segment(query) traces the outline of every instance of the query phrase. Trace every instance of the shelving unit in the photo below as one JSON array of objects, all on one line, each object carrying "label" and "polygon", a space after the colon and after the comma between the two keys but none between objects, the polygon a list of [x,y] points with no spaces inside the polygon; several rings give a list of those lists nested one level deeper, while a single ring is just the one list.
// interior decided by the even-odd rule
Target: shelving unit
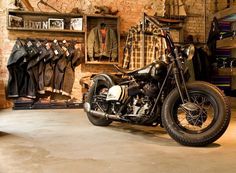
[{"label": "shelving unit", "polygon": [[[64,13],[42,12],[36,12],[24,11],[14,10],[10,10],[8,11],[7,20],[7,28],[9,32],[9,38],[11,39],[32,37],[33,38],[52,39],[64,40],[62,39],[71,40],[76,40],[81,43],[85,44],[86,39],[85,38],[85,17],[81,15],[75,14]],[[72,18],[82,18],[82,30],[72,30],[70,27]],[[49,19],[62,20],[63,22],[63,28],[57,29],[53,29],[48,27],[48,23]],[[23,20],[22,21],[21,25],[15,26],[14,27],[10,21],[13,15],[13,17],[20,17],[18,18]],[[29,21],[35,24],[35,26],[23,26],[26,24],[23,22],[29,22]]]},{"label": "shelving unit", "polygon": [[[232,65],[232,61],[236,61],[231,57],[236,57],[236,39],[230,37],[220,40],[218,40],[216,45],[217,49],[217,52],[221,52],[225,51],[226,52],[230,52],[225,54],[216,56],[216,58],[223,60],[223,62],[228,62],[227,66],[223,66],[217,69],[215,76],[213,76],[213,83],[222,88],[231,91],[236,89],[236,88],[233,87],[234,79],[235,74],[236,76],[236,68],[231,66]],[[236,18],[236,8],[234,5],[233,7],[222,10],[218,12],[214,15],[218,20],[220,25],[221,23],[229,25],[229,29],[226,25],[226,30],[223,26],[220,31],[228,31],[235,30]]]},{"label": "shelving unit", "polygon": [[[85,64],[104,65],[118,64],[120,61],[119,54],[120,40],[119,17],[115,16],[105,15],[82,15],[66,13],[38,12],[23,11],[9,10],[8,13],[7,24],[7,28],[10,33],[9,35],[10,39],[25,38],[29,37],[38,38],[38,37],[48,39],[48,38],[61,40],[62,39],[72,39],[84,44],[85,60],[84,59]],[[106,22],[107,26],[113,29],[116,35],[118,47],[117,48],[118,55],[117,56],[117,61],[114,62],[110,61],[90,61],[88,57],[87,50],[87,38],[92,28],[97,26],[99,22]],[[64,24],[64,27],[59,29],[42,28],[43,22],[45,23],[49,21],[49,19],[63,20]],[[82,30],[72,30],[70,26],[71,20],[73,18],[82,18]],[[22,18],[22,24],[19,26],[12,26],[10,20],[11,15],[17,17]],[[34,27],[25,26],[25,21],[31,21],[36,22]]]},{"label": "shelving unit", "polygon": [[[72,18],[82,18],[82,25],[84,25],[84,16],[75,14],[65,13],[58,13],[34,12],[24,11],[10,10],[8,11],[7,20],[7,29],[10,30],[15,30],[30,31],[49,32],[64,32],[79,33],[84,32],[84,26],[82,30],[74,30],[70,29],[70,23]],[[62,20],[63,20],[63,28],[57,29],[50,29],[49,26],[45,28],[43,28],[41,24],[44,22],[45,23],[47,23],[49,19]],[[10,23],[11,17],[12,16],[22,18],[22,26],[11,26],[11,21]],[[39,23],[39,25],[35,26],[24,26],[26,21],[29,21]]]},{"label": "shelving unit", "polygon": [[[44,39],[52,41],[56,39],[60,41],[66,40],[70,41],[72,40],[77,42],[81,44],[82,52],[86,53],[83,59],[81,59],[81,74],[85,71],[93,74],[97,73],[98,69],[107,70],[113,69],[112,64],[118,64],[120,60],[119,55],[120,36],[119,23],[119,17],[115,16],[99,15],[90,16],[92,15],[82,15],[63,13],[34,12],[24,11],[19,11],[9,10],[7,16],[7,28],[9,33],[8,38],[14,40],[18,38],[22,39],[31,38],[37,38]],[[96,27],[100,22],[105,22],[108,27],[112,28],[116,35],[118,45],[117,50],[118,53],[116,62],[109,61],[89,61],[87,53],[87,40],[89,33],[93,27]],[[44,103],[29,101],[16,100],[14,109],[34,109],[41,108],[39,109],[48,108],[76,108],[81,107],[82,104],[78,103],[56,103],[52,102],[48,103]],[[75,19],[79,18],[80,20],[82,17],[82,29],[78,30],[72,30],[71,23],[73,18]],[[59,25],[55,24],[56,27],[49,27],[51,21],[59,22]]]}]

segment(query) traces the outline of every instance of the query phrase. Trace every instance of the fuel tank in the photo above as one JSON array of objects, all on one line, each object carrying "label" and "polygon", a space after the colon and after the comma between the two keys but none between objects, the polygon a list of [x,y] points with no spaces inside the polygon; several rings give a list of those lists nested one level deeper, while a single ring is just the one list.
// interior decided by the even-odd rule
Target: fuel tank
[{"label": "fuel tank", "polygon": [[134,73],[133,72],[133,76],[139,80],[143,80],[152,78],[152,79],[156,80],[160,80],[164,79],[167,73],[167,69],[168,65],[165,62],[161,61],[158,61],[154,62],[138,70]]}]

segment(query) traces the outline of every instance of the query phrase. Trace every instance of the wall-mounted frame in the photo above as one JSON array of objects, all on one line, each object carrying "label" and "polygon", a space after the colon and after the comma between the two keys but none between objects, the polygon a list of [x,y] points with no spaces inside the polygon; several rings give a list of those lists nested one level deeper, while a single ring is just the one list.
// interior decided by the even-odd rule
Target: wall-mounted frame
[{"label": "wall-mounted frame", "polygon": [[48,21],[48,29],[56,29],[63,30],[64,28],[64,19],[49,18]]},{"label": "wall-mounted frame", "polygon": [[70,29],[73,30],[78,30],[82,31],[83,29],[83,18],[81,17],[79,18],[71,18],[70,25]]},{"label": "wall-mounted frame", "polygon": [[120,39],[119,18],[120,17],[114,16],[86,16],[87,29],[86,34],[86,38],[87,46],[85,56],[85,63],[88,64],[118,64],[120,60],[119,55]]}]

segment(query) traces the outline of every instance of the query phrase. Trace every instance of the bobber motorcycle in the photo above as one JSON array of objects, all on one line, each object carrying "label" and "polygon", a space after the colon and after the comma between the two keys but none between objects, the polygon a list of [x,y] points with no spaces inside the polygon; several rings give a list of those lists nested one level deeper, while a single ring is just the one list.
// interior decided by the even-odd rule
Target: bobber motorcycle
[{"label": "bobber motorcycle", "polygon": [[191,46],[187,47],[183,50],[179,51],[175,46],[171,38],[169,33],[165,31],[165,34],[160,36],[165,38],[169,49],[168,59],[168,63],[161,61],[154,62],[140,69],[128,72],[116,66],[117,70],[124,74],[119,78],[110,74],[98,74],[93,79],[93,85],[91,86],[84,104],[84,109],[87,113],[88,118],[91,123],[97,126],[107,126],[114,121],[124,122],[150,126],[159,125],[165,128],[169,135],[175,140],[181,144],[188,146],[204,146],[212,143],[222,136],[227,128],[230,121],[230,116],[231,112],[229,102],[223,92],[215,86],[209,83],[201,81],[197,81],[192,83],[187,83],[187,69],[184,62],[184,55],[190,50]]}]

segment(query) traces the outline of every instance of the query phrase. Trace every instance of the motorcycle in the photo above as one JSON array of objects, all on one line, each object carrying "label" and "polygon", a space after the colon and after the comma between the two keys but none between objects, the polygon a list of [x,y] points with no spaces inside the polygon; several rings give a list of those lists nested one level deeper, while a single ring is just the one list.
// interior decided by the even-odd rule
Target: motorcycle
[{"label": "motorcycle", "polygon": [[164,128],[173,139],[182,145],[191,146],[204,146],[212,143],[221,137],[229,125],[231,112],[229,102],[223,92],[215,86],[209,83],[201,81],[196,81],[192,83],[187,83],[188,77],[188,71],[185,66],[184,59],[191,51],[192,45],[180,51],[174,44],[169,33],[165,30],[164,35],[159,35],[165,39],[169,49],[168,59],[168,63],[161,61],[156,61],[142,68],[132,71],[127,71],[117,66],[115,66],[123,75],[119,77],[109,74],[98,74],[93,79],[93,84],[90,88],[84,105],[84,109],[87,113],[88,118],[91,123],[97,126],[107,126],[114,121],[130,123],[149,126],[155,126],[159,125]]}]

